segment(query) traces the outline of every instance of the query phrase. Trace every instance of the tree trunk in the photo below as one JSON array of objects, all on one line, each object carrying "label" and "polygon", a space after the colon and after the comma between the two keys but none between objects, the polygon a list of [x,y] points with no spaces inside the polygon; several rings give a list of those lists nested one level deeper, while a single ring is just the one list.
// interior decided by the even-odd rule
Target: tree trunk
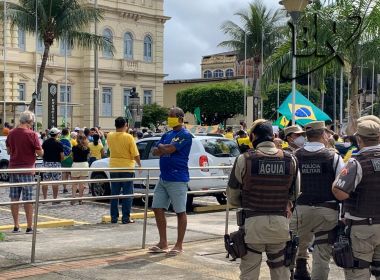
[{"label": "tree trunk", "polygon": [[40,70],[37,83],[37,94],[40,94],[41,91],[44,74],[46,67],[46,65],[50,49],[50,45],[49,44],[45,44],[45,46],[42,60],[40,68]]},{"label": "tree trunk", "polygon": [[359,67],[356,65],[352,65],[351,72],[351,78],[352,84],[351,82],[350,103],[350,115],[348,121],[347,132],[346,130],[347,135],[351,135],[355,133],[357,128],[357,120],[360,116],[359,105],[359,96],[358,92],[359,88]]}]

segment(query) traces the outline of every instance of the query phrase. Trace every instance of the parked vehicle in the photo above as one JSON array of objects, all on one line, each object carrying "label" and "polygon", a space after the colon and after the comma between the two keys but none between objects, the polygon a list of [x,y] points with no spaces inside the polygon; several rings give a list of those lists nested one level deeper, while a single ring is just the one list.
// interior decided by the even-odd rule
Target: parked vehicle
[{"label": "parked vehicle", "polygon": [[[190,170],[190,177],[204,177],[229,175],[230,170],[211,169],[207,169],[208,166],[220,166],[233,165],[236,158],[240,153],[236,142],[225,138],[210,136],[194,136],[189,158],[189,167],[205,167],[202,169],[194,169]],[[159,167],[159,157],[152,154],[153,149],[161,137],[143,138],[137,142],[137,146],[140,153],[142,167]],[[189,190],[192,191],[226,188],[228,179],[197,179],[189,181]],[[110,183],[91,183],[91,191],[93,196],[101,196],[110,194]],[[110,178],[109,172],[105,171],[98,171],[90,173],[90,179],[105,179]],[[98,168],[105,168],[109,167],[109,158],[105,158],[94,162],[91,167]],[[146,182],[141,183],[136,181],[134,184],[135,192],[145,192],[146,186]],[[214,195],[220,204],[226,204],[226,193],[219,193]],[[188,194],[187,209],[191,211],[194,196]],[[157,180],[150,180],[149,189],[152,193]],[[155,171],[150,171],[150,177],[159,177],[159,170]],[[139,177],[146,177],[148,171],[142,171],[141,175],[135,175]]]}]

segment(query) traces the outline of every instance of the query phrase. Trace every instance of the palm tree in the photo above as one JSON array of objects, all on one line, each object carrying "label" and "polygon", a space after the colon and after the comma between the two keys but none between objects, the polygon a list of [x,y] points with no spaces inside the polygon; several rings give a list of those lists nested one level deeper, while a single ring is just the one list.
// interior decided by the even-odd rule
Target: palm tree
[{"label": "palm tree", "polygon": [[254,96],[259,97],[258,93],[260,90],[257,81],[262,74],[260,68],[263,62],[262,59],[262,52],[264,58],[268,58],[280,41],[283,33],[281,30],[284,17],[284,13],[280,10],[274,10],[268,9],[260,0],[256,0],[249,4],[248,10],[243,10],[236,13],[242,23],[241,25],[237,24],[230,20],[223,23],[221,27],[222,30],[230,39],[220,43],[219,46],[226,47],[237,51],[240,59],[243,59],[245,54],[245,36],[247,36],[247,58],[253,59],[254,71],[254,79],[252,87],[255,93]]},{"label": "palm tree", "polygon": [[[315,1],[313,5],[306,10],[303,22],[307,23],[316,13],[320,21],[318,25],[324,25],[323,32],[318,33],[317,42],[312,43],[309,47],[314,49],[319,42],[332,41],[337,54],[341,57],[349,74],[351,82],[350,103],[350,116],[348,122],[348,126],[347,133],[353,133],[356,129],[357,120],[360,116],[360,112],[358,99],[359,85],[359,70],[362,62],[371,61],[375,57],[380,57],[380,35],[379,31],[380,21],[380,2],[375,0],[340,0],[327,5],[322,5],[319,1]],[[317,70],[314,74],[322,92],[325,91],[325,78],[333,73],[340,66],[336,59],[324,65],[324,58],[312,57],[299,59],[297,63],[297,70],[302,69],[312,68],[316,65],[323,65],[322,68]],[[269,80],[279,75],[280,70],[284,64],[290,65],[291,53],[290,41],[285,41],[277,48],[268,60],[267,66],[264,76],[265,80]],[[331,28],[333,21],[337,22],[337,31],[335,34]],[[358,30],[355,30],[360,22]]]},{"label": "palm tree", "polygon": [[[37,94],[40,93],[47,61],[51,47],[55,40],[60,41],[65,41],[69,47],[90,48],[95,47],[101,49],[105,48],[114,49],[113,44],[107,38],[84,31],[93,22],[103,20],[102,12],[94,7],[81,5],[79,0],[19,0],[19,4],[7,3],[7,18],[11,23],[12,26],[16,25],[20,28],[36,36],[43,41],[44,46],[44,50],[38,78],[37,85]],[[36,3],[37,5],[37,21],[38,29],[36,34],[35,24],[36,18]],[[1,3],[0,10],[4,10],[4,3]],[[30,108],[34,109],[35,104],[32,102]]]}]

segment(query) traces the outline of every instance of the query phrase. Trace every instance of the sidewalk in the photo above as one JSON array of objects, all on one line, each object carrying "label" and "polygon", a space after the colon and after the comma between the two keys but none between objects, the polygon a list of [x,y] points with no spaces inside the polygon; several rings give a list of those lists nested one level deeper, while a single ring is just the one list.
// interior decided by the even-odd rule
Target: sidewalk
[{"label": "sidewalk", "polygon": [[[36,264],[30,265],[31,236],[26,234],[14,235],[7,234],[6,242],[0,242],[0,279],[74,279],[129,279],[133,280],[156,279],[160,280],[173,279],[239,279],[239,262],[232,262],[225,258],[226,254],[223,246],[224,222],[225,212],[192,215],[188,216],[189,224],[183,254],[175,257],[167,257],[163,254],[149,254],[146,249],[141,249],[142,229],[142,221],[126,225],[119,224],[115,225],[108,224],[84,225],[65,228],[45,229],[37,235]],[[147,230],[147,247],[156,242],[158,237],[154,219],[149,219]],[[176,235],[176,217],[168,217],[168,237],[172,245]],[[344,279],[342,271],[333,266],[329,279]],[[260,279],[270,279],[267,265],[263,261]],[[235,221],[230,221],[230,225],[234,225]],[[236,227],[231,227],[231,232]],[[231,213],[231,219],[235,216]]]}]

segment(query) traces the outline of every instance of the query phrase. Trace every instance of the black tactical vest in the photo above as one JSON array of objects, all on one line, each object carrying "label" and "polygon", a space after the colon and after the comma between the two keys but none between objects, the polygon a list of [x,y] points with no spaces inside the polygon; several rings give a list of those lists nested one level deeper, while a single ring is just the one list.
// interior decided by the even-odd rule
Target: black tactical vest
[{"label": "black tactical vest", "polygon": [[380,148],[378,148],[373,150],[361,153],[355,157],[362,169],[362,180],[350,196],[350,198],[344,201],[344,211],[349,213],[354,216],[365,218],[376,218],[380,219]]},{"label": "black tactical vest", "polygon": [[296,175],[294,163],[292,157],[289,153],[279,150],[277,154],[273,155],[268,155],[258,151],[250,151],[244,154],[246,161],[246,172],[243,177],[242,198],[242,207],[245,209],[250,209],[259,216],[262,215],[285,215],[289,196],[289,192]]},{"label": "black tactical vest", "polygon": [[334,166],[334,159],[335,153],[327,148],[324,148],[316,152],[310,152],[302,148],[296,151],[295,155],[298,160],[300,173],[301,173],[301,194],[297,200],[297,204],[302,205],[312,205],[326,202],[327,201],[335,201],[336,199],[332,193],[332,185],[335,179],[335,172],[336,166]]}]

